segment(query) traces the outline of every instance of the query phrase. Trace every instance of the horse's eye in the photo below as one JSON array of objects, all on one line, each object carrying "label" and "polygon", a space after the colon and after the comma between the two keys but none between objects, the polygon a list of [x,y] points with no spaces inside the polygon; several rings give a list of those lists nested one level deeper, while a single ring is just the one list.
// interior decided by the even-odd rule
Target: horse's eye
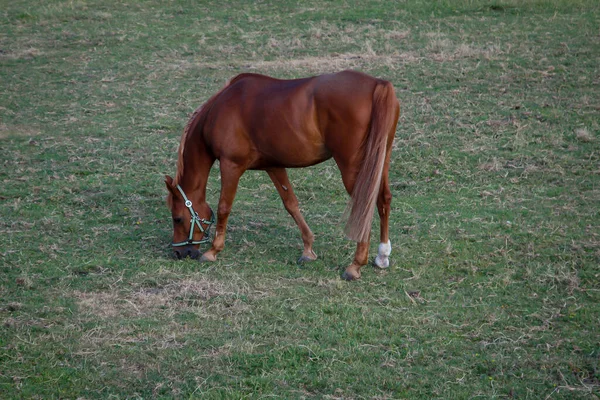
[{"label": "horse's eye", "polygon": [[173,220],[175,224],[181,224],[182,222],[182,218],[180,217],[174,217]]}]

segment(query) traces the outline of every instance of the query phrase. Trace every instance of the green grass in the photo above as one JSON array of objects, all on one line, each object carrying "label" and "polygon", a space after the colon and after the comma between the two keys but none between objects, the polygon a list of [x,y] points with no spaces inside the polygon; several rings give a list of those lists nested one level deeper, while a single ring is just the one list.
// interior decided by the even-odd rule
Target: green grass
[{"label": "green grass", "polygon": [[[297,2],[72,1],[5,2],[0,11],[0,321],[0,398],[243,398],[600,398],[600,43],[599,36],[600,7],[593,1],[441,0],[437,1]],[[162,176],[174,173],[179,137],[190,113],[235,74],[249,70],[288,79],[344,69],[357,69],[392,81],[403,106],[390,173],[394,199],[391,219],[392,265],[386,272],[364,267],[362,281],[347,284],[338,277],[353,256],[354,244],[344,239],[342,215],[347,199],[334,162],[289,172],[307,221],[316,235],[317,262],[298,266],[302,240],[265,173],[250,171],[242,179],[230,221],[226,248],[214,265],[170,259],[171,226]],[[213,169],[207,195],[214,208],[218,200],[218,173]]]}]

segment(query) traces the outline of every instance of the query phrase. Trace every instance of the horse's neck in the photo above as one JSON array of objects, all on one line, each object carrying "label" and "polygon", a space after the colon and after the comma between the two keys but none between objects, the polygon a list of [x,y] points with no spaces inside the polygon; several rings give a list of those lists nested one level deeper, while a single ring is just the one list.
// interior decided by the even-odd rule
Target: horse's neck
[{"label": "horse's neck", "polygon": [[201,201],[205,201],[207,183],[210,170],[214,162],[214,158],[207,150],[203,141],[195,140],[190,140],[186,145],[184,152],[181,156],[183,159],[183,173],[179,178],[179,183],[185,191],[196,194],[193,196]]}]

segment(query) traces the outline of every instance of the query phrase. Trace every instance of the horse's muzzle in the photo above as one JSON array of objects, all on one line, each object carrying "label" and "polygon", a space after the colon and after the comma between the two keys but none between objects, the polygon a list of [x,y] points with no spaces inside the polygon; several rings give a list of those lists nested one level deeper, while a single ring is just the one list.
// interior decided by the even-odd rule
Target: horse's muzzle
[{"label": "horse's muzzle", "polygon": [[188,257],[192,259],[197,259],[201,255],[200,254],[199,250],[194,248],[191,246],[185,246],[183,247],[175,248],[173,253],[175,258],[178,259],[184,259]]}]

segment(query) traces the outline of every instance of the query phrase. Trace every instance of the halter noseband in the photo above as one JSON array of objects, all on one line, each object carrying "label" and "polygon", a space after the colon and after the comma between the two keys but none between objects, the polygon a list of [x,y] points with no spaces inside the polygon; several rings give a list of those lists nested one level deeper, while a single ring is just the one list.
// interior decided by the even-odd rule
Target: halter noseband
[{"label": "halter noseband", "polygon": [[[207,220],[200,218],[198,214],[192,207],[192,203],[187,197],[181,187],[177,184],[177,188],[181,194],[185,202],[185,205],[188,209],[191,215],[190,225],[190,231],[189,236],[187,241],[180,242],[176,243],[172,242],[172,246],[177,247],[189,245],[194,245],[206,243],[210,240],[210,228],[215,221],[215,217],[213,212],[211,209],[211,219]],[[193,240],[194,230],[194,225],[197,225],[199,229],[203,234],[202,240]],[[202,227],[202,223],[208,225],[206,230]]]}]

